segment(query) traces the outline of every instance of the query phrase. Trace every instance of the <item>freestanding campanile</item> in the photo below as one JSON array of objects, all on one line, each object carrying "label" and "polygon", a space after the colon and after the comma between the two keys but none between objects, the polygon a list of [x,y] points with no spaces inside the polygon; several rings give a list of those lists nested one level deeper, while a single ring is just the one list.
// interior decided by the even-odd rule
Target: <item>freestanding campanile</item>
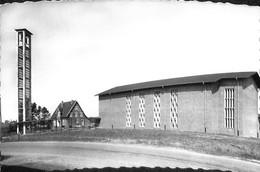
[{"label": "freestanding campanile", "polygon": [[26,122],[31,120],[31,35],[33,34],[26,29],[16,29],[18,38],[18,42],[17,61],[17,89],[18,93],[17,98],[18,98],[17,105],[18,123],[17,128],[17,132],[21,133],[26,134]]}]

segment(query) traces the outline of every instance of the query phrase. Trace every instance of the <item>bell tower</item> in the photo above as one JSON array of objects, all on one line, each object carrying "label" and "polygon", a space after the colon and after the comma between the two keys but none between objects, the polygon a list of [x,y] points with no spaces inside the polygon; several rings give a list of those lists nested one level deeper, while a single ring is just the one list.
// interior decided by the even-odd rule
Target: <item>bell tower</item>
[{"label": "bell tower", "polygon": [[18,38],[18,49],[17,60],[18,62],[17,67],[18,73],[17,71],[18,89],[18,110],[17,108],[18,114],[18,119],[17,132],[21,133],[26,134],[26,128],[27,124],[26,122],[31,120],[31,35],[33,34],[26,29],[16,29]]}]

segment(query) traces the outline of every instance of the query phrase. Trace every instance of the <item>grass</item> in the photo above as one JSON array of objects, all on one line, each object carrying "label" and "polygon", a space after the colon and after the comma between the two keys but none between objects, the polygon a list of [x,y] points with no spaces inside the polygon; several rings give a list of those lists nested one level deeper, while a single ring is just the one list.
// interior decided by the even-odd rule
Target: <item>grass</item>
[{"label": "grass", "polygon": [[[72,141],[97,142],[103,142],[140,144],[144,144],[158,146],[163,146],[179,148],[205,153],[216,155],[222,155],[227,156],[238,157],[244,159],[251,159],[260,160],[260,139],[252,138],[247,138],[231,136],[203,133],[179,132],[175,131],[153,130],[116,129],[86,129],[82,130],[69,130],[50,132],[31,134],[20,136],[19,141]],[[11,136],[7,139],[4,139],[3,142],[17,141],[19,136]]]}]

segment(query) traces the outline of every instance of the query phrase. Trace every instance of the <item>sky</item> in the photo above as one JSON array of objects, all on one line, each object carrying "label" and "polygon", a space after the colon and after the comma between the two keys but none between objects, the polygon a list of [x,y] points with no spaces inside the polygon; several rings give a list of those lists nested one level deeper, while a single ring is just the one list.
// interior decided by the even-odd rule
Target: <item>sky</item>
[{"label": "sky", "polygon": [[[174,1],[114,1],[104,0],[102,1],[84,1],[72,2],[68,1],[58,2],[16,3],[3,5],[0,9],[1,63],[1,82],[9,83],[0,89],[3,97],[5,92],[10,92],[10,88],[15,85],[15,66],[13,61],[17,56],[17,37],[15,29],[26,28],[33,33],[32,38],[32,101],[47,108],[52,114],[61,101],[77,100],[87,116],[98,116],[98,96],[94,95],[116,86],[161,79],[204,74],[245,71],[259,71],[260,12],[258,7],[251,7],[244,5],[236,5],[219,3],[188,1],[190,2]],[[17,120],[17,115],[2,113],[2,120]]]}]

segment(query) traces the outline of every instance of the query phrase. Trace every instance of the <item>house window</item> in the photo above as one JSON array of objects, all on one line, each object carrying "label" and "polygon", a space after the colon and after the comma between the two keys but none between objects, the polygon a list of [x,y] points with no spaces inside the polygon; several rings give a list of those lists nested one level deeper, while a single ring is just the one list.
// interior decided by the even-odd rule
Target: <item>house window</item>
[{"label": "house window", "polygon": [[139,126],[141,127],[145,127],[145,99],[144,94],[140,94],[139,97]]},{"label": "house window", "polygon": [[170,97],[170,122],[171,126],[170,124],[171,127],[176,129],[177,127],[178,129],[178,106],[177,102],[178,98],[176,90],[171,90]]},{"label": "house window", "polygon": [[78,112],[74,112],[76,118],[77,116],[78,118]]},{"label": "house window", "polygon": [[77,110],[79,110],[79,106],[77,104],[74,109],[75,110],[79,111]]},{"label": "house window", "polygon": [[62,126],[65,126],[66,122],[66,120],[64,119],[62,119]]},{"label": "house window", "polygon": [[79,120],[80,119],[76,118],[76,124],[79,124]]},{"label": "house window", "polygon": [[83,112],[79,112],[81,118],[82,116],[83,118]]},{"label": "house window", "polygon": [[158,91],[154,92],[154,109],[153,107],[154,115],[154,128],[160,128],[160,114],[161,116],[160,111],[160,93],[161,92]]},{"label": "house window", "polygon": [[83,119],[81,119],[81,125],[84,126],[85,124],[85,120]]},{"label": "house window", "polygon": [[131,97],[126,97],[126,127],[131,127]]},{"label": "house window", "polygon": [[233,88],[229,88],[224,90],[224,106],[225,122],[225,127],[228,128],[234,128],[234,90]]}]

